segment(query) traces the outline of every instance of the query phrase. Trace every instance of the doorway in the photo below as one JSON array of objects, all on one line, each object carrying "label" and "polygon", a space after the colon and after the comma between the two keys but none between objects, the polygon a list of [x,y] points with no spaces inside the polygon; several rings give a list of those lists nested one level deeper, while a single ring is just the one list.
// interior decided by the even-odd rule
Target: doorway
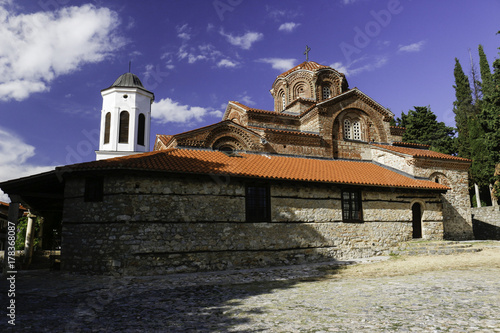
[{"label": "doorway", "polygon": [[422,214],[421,206],[419,203],[415,203],[412,207],[412,230],[413,228],[412,236],[414,239],[418,238],[422,238],[422,222],[421,224]]}]

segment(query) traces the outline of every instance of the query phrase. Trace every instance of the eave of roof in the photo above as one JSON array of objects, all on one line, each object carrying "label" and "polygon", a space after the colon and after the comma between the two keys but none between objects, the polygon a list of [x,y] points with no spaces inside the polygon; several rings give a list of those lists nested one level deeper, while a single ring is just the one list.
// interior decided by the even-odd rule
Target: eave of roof
[{"label": "eave of roof", "polygon": [[328,103],[337,102],[354,94],[357,94],[365,98],[371,102],[381,110],[383,110],[386,114],[387,112],[387,116],[394,117],[394,115],[391,111],[384,107],[380,104],[364,93],[356,87],[353,88],[339,95],[335,96],[331,98],[317,103],[318,107]]},{"label": "eave of roof", "polygon": [[468,163],[472,162],[470,159],[449,155],[429,150],[423,149],[403,147],[387,145],[373,144],[373,146],[390,151],[414,157],[415,158],[422,158],[429,159],[446,160],[455,162]]},{"label": "eave of roof", "polygon": [[286,156],[243,153],[239,153],[240,157],[231,157],[219,151],[195,149],[169,149],[165,150],[79,164],[58,168],[60,172],[124,170],[159,171],[163,172],[197,174],[223,175],[239,177],[329,183],[348,185],[431,190],[444,192],[450,188],[430,181],[410,178],[373,163],[356,161],[347,161]]}]

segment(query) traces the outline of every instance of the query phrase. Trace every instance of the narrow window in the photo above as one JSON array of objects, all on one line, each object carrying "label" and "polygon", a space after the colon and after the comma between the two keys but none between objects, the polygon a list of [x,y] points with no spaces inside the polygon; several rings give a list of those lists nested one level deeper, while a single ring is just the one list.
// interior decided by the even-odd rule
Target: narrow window
[{"label": "narrow window", "polygon": [[120,113],[119,134],[119,143],[128,143],[129,125],[129,114],[127,111],[123,111]]},{"label": "narrow window", "polygon": [[322,90],[322,94],[323,100],[327,99],[331,97],[330,88],[327,86],[323,86]]},{"label": "narrow window", "polygon": [[85,178],[85,184],[84,201],[87,202],[99,202],[103,200],[103,178],[99,177],[87,177],[89,178]]},{"label": "narrow window", "polygon": [[144,146],[145,144],[145,117],[143,113],[139,114],[138,123],[138,129],[137,140],[137,144],[140,145]]},{"label": "narrow window", "polygon": [[347,139],[351,139],[351,123],[349,119],[346,119],[344,122],[344,138]]},{"label": "narrow window", "polygon": [[360,191],[354,190],[346,190],[342,192],[342,200],[343,222],[363,222],[362,218],[362,214],[361,195]]},{"label": "narrow window", "polygon": [[104,138],[104,144],[106,144],[110,142],[110,132],[111,118],[111,114],[112,113],[108,112],[105,117],[105,121]]},{"label": "narrow window", "polygon": [[284,95],[282,95],[282,110],[285,110],[286,106],[286,100]]},{"label": "narrow window", "polygon": [[270,190],[268,185],[252,185],[246,185],[246,222],[270,222],[271,218],[270,195]]},{"label": "narrow window", "polygon": [[359,120],[355,121],[354,121],[352,125],[352,138],[355,140],[361,140],[361,128]]}]

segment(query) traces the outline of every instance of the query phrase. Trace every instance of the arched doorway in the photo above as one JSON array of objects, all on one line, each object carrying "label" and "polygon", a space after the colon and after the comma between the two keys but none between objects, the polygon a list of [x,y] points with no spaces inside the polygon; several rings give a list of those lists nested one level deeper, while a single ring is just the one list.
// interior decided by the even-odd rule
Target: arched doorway
[{"label": "arched doorway", "polygon": [[418,203],[414,203],[412,207],[412,230],[413,228],[412,236],[414,239],[417,238],[422,238],[422,212],[421,205]]}]

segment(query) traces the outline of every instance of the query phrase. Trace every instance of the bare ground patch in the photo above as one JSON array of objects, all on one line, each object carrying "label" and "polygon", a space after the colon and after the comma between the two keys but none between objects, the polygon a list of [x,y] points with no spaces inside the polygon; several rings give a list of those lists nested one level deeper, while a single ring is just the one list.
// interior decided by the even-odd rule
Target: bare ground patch
[{"label": "bare ground patch", "polygon": [[334,276],[340,278],[346,278],[396,276],[410,275],[422,272],[450,270],[465,270],[475,268],[500,268],[500,248],[497,242],[494,247],[489,243],[480,244],[474,245],[483,248],[482,252],[447,255],[404,256],[393,256],[390,260],[373,263],[356,265],[343,267],[335,270]]}]

